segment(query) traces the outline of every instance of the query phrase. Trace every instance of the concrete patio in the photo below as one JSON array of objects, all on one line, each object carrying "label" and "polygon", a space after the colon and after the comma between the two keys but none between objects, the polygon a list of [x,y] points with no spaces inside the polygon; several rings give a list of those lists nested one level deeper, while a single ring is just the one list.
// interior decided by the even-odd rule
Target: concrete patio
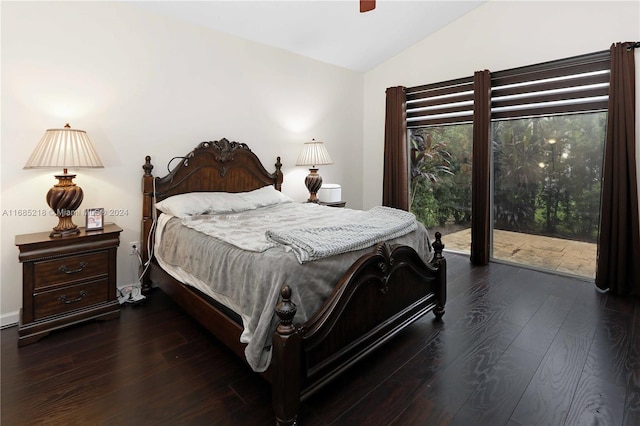
[{"label": "concrete patio", "polygon": [[[522,264],[588,278],[595,278],[597,248],[596,244],[507,231],[494,230],[494,245],[493,258],[510,262]],[[470,228],[453,233],[443,235],[443,241],[446,249],[470,253]]]}]

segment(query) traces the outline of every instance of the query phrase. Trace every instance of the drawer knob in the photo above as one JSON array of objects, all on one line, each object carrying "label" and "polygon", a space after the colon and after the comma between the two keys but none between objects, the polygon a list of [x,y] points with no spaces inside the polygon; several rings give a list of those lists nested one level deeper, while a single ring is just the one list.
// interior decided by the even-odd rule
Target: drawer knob
[{"label": "drawer knob", "polygon": [[74,269],[70,269],[72,270],[67,269],[66,265],[63,265],[58,268],[58,270],[67,274],[73,274],[81,272],[84,268],[88,266],[88,262],[80,262],[79,267],[80,268]]},{"label": "drawer knob", "polygon": [[73,299],[67,299],[67,295],[62,295],[57,299],[65,304],[69,304],[74,303],[81,301],[87,294],[87,290],[82,290],[77,298]]}]

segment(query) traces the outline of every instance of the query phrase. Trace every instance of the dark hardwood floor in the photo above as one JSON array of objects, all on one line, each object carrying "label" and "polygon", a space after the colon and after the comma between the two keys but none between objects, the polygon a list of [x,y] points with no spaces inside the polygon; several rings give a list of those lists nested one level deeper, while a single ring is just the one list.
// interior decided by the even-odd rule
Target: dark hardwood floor
[{"label": "dark hardwood floor", "polygon": [[[449,297],[443,322],[435,322],[429,313],[356,368],[302,403],[300,425],[506,425],[511,426],[554,425],[640,425],[640,301],[596,293],[591,283],[498,264],[481,267],[470,267],[467,257],[449,253]],[[199,326],[157,289],[141,307],[124,306],[119,320],[88,323],[54,333],[33,345],[17,348],[17,327],[1,330],[1,425],[273,425],[270,386]]]}]

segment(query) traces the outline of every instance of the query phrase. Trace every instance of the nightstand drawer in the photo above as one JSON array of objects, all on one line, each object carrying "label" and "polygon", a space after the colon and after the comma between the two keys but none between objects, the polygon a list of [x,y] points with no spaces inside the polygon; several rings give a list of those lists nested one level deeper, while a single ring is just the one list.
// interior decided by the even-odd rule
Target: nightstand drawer
[{"label": "nightstand drawer", "polygon": [[77,309],[93,305],[108,300],[108,279],[100,280],[40,293],[34,295],[34,320],[36,320],[53,315],[64,313]]},{"label": "nightstand drawer", "polygon": [[87,231],[81,227],[78,234],[60,237],[52,237],[50,232],[45,232],[17,235],[15,241],[20,253],[19,259],[23,266],[23,278],[22,293],[23,301],[18,329],[18,345],[23,346],[37,341],[51,332],[71,325],[91,320],[106,320],[117,318],[120,313],[116,287],[117,267],[117,249],[119,245],[122,229],[114,224],[107,223],[102,230]]},{"label": "nightstand drawer", "polygon": [[99,252],[72,256],[40,262],[36,262],[34,266],[34,289],[40,289],[58,284],[90,279],[108,274],[108,254],[106,250]]}]

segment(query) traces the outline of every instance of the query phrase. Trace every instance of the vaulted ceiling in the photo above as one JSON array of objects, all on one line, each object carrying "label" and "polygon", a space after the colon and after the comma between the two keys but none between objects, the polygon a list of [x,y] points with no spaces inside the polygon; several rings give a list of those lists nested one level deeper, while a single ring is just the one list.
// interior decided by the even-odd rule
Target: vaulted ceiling
[{"label": "vaulted ceiling", "polygon": [[377,0],[375,10],[360,14],[358,0],[255,0],[215,1],[139,1],[131,3],[156,13],[187,21],[219,31],[282,49],[356,71],[368,71],[484,3],[484,1],[433,0]]}]

